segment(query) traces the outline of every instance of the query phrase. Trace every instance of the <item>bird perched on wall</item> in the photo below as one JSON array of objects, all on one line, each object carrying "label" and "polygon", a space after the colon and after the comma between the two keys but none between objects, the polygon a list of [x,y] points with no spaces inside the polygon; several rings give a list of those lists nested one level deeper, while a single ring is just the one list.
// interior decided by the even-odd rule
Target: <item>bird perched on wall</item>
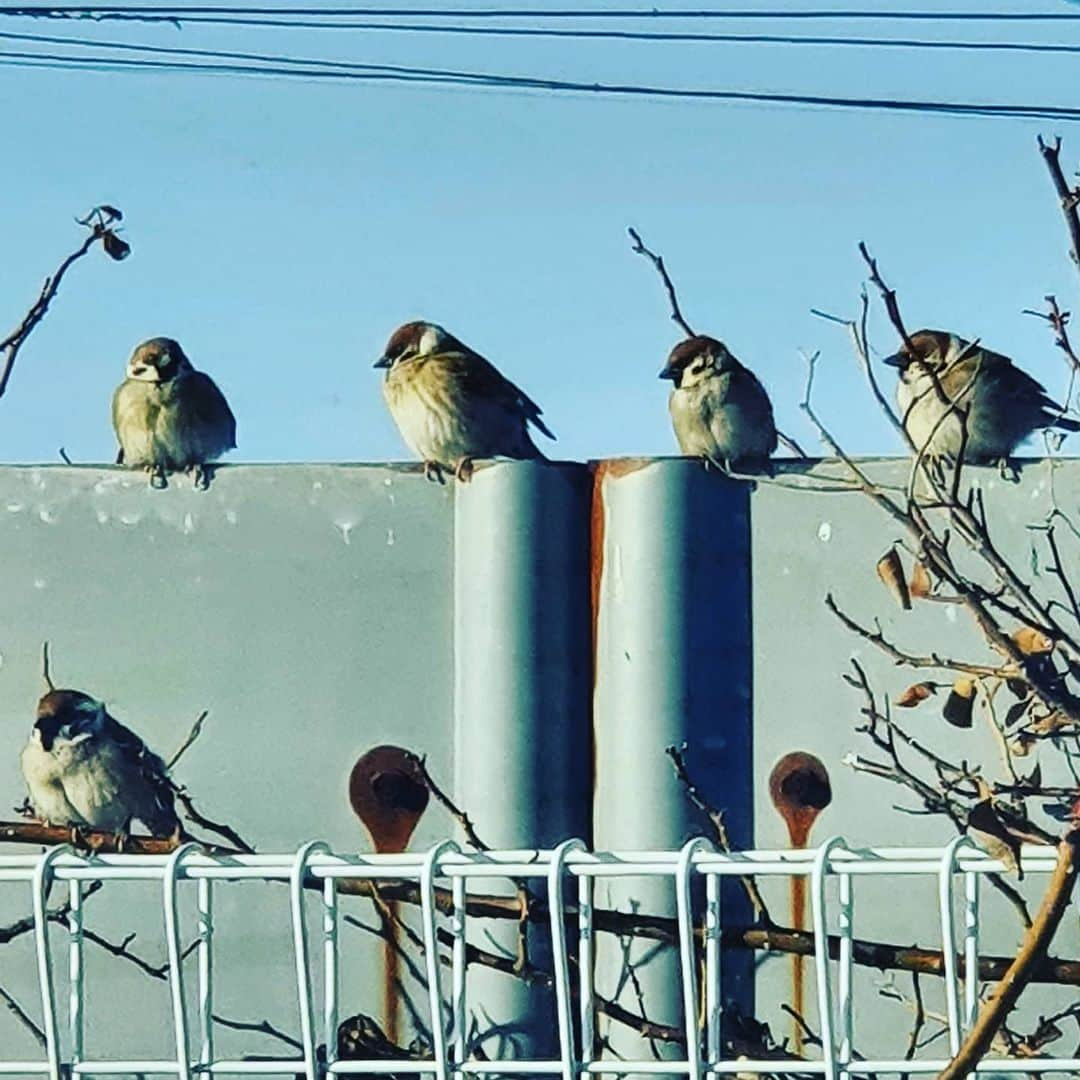
[{"label": "bird perched on wall", "polygon": [[49,825],[84,827],[115,833],[128,833],[133,818],[141,821],[155,837],[178,837],[182,830],[174,806],[174,791],[163,760],[146,746],[140,737],[110,716],[103,704],[78,690],[52,689],[38,703],[36,722],[21,756],[21,767],[35,815]]},{"label": "bird perched on wall", "polygon": [[[1080,430],[1079,422],[1061,414],[1065,411],[1048,396],[1043,386],[1005,357],[948,332],[924,329],[917,332],[886,363],[899,369],[897,397],[902,421],[916,449],[937,457],[958,458],[962,448],[965,462],[1005,462],[1019,443],[1041,428],[1055,427],[1069,432]],[[967,413],[963,425],[957,410]]]},{"label": "bird perched on wall", "polygon": [[698,457],[723,469],[763,467],[777,447],[777,434],[770,399],[756,376],[736,359],[722,342],[707,336],[695,335],[681,342],[672,350],[659,377],[674,382],[668,403],[675,435],[683,454]]},{"label": "bird perched on wall", "polygon": [[176,340],[157,336],[138,345],[127,364],[126,377],[115,392],[112,404],[113,425],[120,445],[117,463],[146,470],[154,487],[165,487],[167,472],[190,471],[197,489],[209,486],[209,463],[236,446],[236,420],[223,394],[208,375],[195,369]]},{"label": "bird perched on wall", "polygon": [[394,331],[375,367],[387,369],[382,392],[403,440],[423,460],[425,476],[442,480],[442,470],[452,470],[458,479],[468,480],[476,458],[506,457],[516,459],[544,458],[529,434],[530,423],[548,437],[555,438],[542,419],[541,408],[488,361],[436,324],[413,320]]}]

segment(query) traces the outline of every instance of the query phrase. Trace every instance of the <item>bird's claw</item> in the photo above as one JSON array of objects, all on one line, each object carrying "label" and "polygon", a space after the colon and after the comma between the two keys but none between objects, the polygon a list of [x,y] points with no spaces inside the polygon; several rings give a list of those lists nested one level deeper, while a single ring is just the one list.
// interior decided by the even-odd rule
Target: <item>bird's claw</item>
[{"label": "bird's claw", "polygon": [[208,490],[210,483],[210,469],[204,464],[196,464],[191,467],[189,471],[192,478],[193,486],[194,490]]},{"label": "bird's claw", "polygon": [[164,469],[158,465],[146,466],[146,472],[148,476],[150,489],[161,490],[166,489],[167,483]]},{"label": "bird's claw", "polygon": [[442,466],[437,462],[430,460],[425,460],[423,464],[423,471],[425,478],[431,481],[438,481],[441,485],[445,483]]},{"label": "bird's claw", "polygon": [[1012,483],[1019,483],[1021,479],[1019,469],[1006,457],[1002,457],[998,463],[998,468],[1000,479],[1005,482]]},{"label": "bird's claw", "polygon": [[454,474],[456,479],[462,482],[468,482],[472,479],[475,469],[475,464],[472,458],[466,456],[461,459],[456,466]]}]

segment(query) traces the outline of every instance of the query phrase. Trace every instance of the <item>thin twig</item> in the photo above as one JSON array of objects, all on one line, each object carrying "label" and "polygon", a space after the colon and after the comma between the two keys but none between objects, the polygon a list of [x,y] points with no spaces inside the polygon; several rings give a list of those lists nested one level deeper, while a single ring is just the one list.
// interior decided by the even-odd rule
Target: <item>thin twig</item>
[{"label": "thin twig", "polygon": [[1080,218],[1077,208],[1080,203],[1080,192],[1070,187],[1060,163],[1061,140],[1059,136],[1048,144],[1040,135],[1037,139],[1038,148],[1049,172],[1060,203],[1070,240],[1070,256],[1076,268],[1080,271]]},{"label": "thin twig", "polygon": [[[665,748],[665,754],[670,758],[675,771],[676,777],[683,787],[687,799],[705,815],[711,825],[720,849],[729,854],[733,849],[727,830],[723,812],[710,804],[690,775],[686,763],[686,743],[679,746],[672,745]],[[757,915],[765,926],[775,926],[755,879],[752,875],[741,875],[740,880]]]},{"label": "thin twig", "polygon": [[204,709],[196,719],[182,743],[166,764],[166,769],[171,771],[185,753],[201,734],[204,722],[209,714],[209,710]]},{"label": "thin twig", "polygon": [[804,1016],[788,1003],[782,1003],[780,1007],[782,1011],[789,1015],[795,1022],[803,1034],[805,1043],[809,1045],[821,1046],[822,1045],[820,1036],[810,1027]]},{"label": "thin twig", "polygon": [[42,673],[45,684],[50,692],[56,689],[51,677],[50,664],[50,647],[47,640],[42,643]]},{"label": "thin twig", "polygon": [[456,805],[434,780],[426,766],[426,755],[419,755],[412,752],[406,752],[406,757],[419,771],[425,783],[434,797],[451,815],[458,823],[462,830],[468,843],[480,852],[492,850],[477,834],[473,824],[467,813]]},{"label": "thin twig", "polygon": [[267,1018],[258,1022],[234,1020],[214,1013],[212,1017],[214,1022],[232,1030],[247,1031],[263,1034],[274,1038],[298,1051],[302,1051],[304,1047],[301,1041],[293,1037],[271,1024]]},{"label": "thin twig", "polygon": [[91,212],[81,223],[91,230],[82,243],[62,261],[55,272],[45,280],[37,297],[17,327],[7,336],[0,341],[0,398],[6,392],[18,354],[32,332],[45,316],[68,269],[87,254],[94,244],[101,241],[110,254],[123,250],[123,254],[114,254],[113,258],[122,258],[128,246],[117,238],[111,226],[112,222],[119,219],[119,214],[111,208],[100,207]]},{"label": "thin twig", "polygon": [[653,265],[661,277],[671,306],[671,318],[688,337],[696,337],[695,332],[686,321],[681,311],[674,285],[667,271],[663,258],[646,247],[637,231],[632,228],[628,228],[628,233],[633,243],[632,250],[648,259]]},{"label": "thin twig", "polygon": [[41,1028],[34,1022],[17,1001],[4,987],[0,985],[0,1000],[15,1017],[33,1036],[40,1047],[44,1049],[47,1045],[45,1035]]},{"label": "thin twig", "polygon": [[879,272],[876,260],[871,256],[865,243],[860,241],[858,245],[858,250],[870,272],[870,281],[878,290],[882,297],[890,321],[912,356],[916,355],[912,340],[906,328],[901,316],[895,290],[886,285]]},{"label": "thin twig", "polygon": [[238,832],[229,825],[211,820],[197,810],[194,805],[192,798],[185,788],[176,784],[172,780],[168,780],[176,799],[180,802],[191,821],[223,838],[241,852],[248,854],[255,854],[255,848],[242,838]]}]

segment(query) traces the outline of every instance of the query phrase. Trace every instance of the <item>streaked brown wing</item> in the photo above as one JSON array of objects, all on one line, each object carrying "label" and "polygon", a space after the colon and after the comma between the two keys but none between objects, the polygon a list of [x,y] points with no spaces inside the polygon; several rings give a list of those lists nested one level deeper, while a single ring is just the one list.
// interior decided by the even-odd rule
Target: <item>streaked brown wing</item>
[{"label": "streaked brown wing", "polygon": [[179,409],[182,422],[198,428],[208,428],[216,432],[226,432],[230,449],[236,446],[236,420],[224,396],[210,377],[201,371],[193,371],[184,377],[184,393],[180,396]]},{"label": "streaked brown wing", "polygon": [[466,394],[496,402],[509,411],[518,412],[552,440],[556,438],[543,421],[541,408],[518,387],[499,372],[493,364],[472,350],[464,349],[460,352],[443,353],[431,358],[437,360],[449,374],[458,379]]},{"label": "streaked brown wing", "polygon": [[162,759],[147,747],[137,734],[106,713],[103,734],[118,746],[129,762],[135,766],[153,794],[161,822],[176,822],[173,787],[168,777],[166,767]]}]

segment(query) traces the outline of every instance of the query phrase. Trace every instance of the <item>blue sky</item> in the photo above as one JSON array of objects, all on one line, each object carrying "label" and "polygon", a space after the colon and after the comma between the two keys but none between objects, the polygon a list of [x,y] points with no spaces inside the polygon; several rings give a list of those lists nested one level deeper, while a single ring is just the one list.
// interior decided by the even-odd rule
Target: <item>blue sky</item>
[{"label": "blue sky", "polygon": [[[157,334],[173,335],[226,392],[239,419],[239,447],[229,461],[396,460],[409,456],[385,412],[373,363],[394,326],[417,316],[440,322],[495,362],[541,404],[558,440],[544,449],[565,459],[674,452],[659,367],[677,337],[658,278],[626,242],[628,224],[665,255],[694,328],[722,338],[766,383],[781,426],[810,448],[815,441],[798,409],[805,371],[798,349],[823,350],[818,403],[850,450],[891,453],[898,445],[864,392],[842,330],[810,316],[810,307],[853,314],[863,273],[855,243],[865,238],[898,289],[909,325],[950,328],[1013,355],[1060,396],[1066,373],[1046,328],[1020,312],[1051,292],[1074,304],[1080,280],[1068,261],[1059,212],[1034,144],[1037,133],[1064,135],[1068,165],[1080,164],[1080,125],[695,102],[158,73],[123,74],[0,67],[0,108],[5,118],[0,328],[17,323],[44,275],[80,237],[73,216],[102,201],[122,207],[134,255],[121,265],[96,254],[74,268],[48,319],[27,343],[0,411],[0,461],[54,461],[61,444],[77,462],[113,459],[109,398],[134,343]],[[612,81],[830,94],[1076,105],[1080,56],[680,43],[451,38],[444,35],[63,23],[0,17],[3,31]],[[1080,24],[889,25],[850,20],[824,26],[683,20],[676,28],[867,34],[1080,43]],[[879,317],[874,340],[885,354],[895,342]],[[1042,11],[1076,11],[1075,5],[1042,0]],[[1030,11],[1034,4],[998,2],[994,10]],[[978,11],[984,5],[952,0],[948,9]],[[50,48],[0,41],[0,50]],[[911,10],[915,1],[873,6]]]}]

